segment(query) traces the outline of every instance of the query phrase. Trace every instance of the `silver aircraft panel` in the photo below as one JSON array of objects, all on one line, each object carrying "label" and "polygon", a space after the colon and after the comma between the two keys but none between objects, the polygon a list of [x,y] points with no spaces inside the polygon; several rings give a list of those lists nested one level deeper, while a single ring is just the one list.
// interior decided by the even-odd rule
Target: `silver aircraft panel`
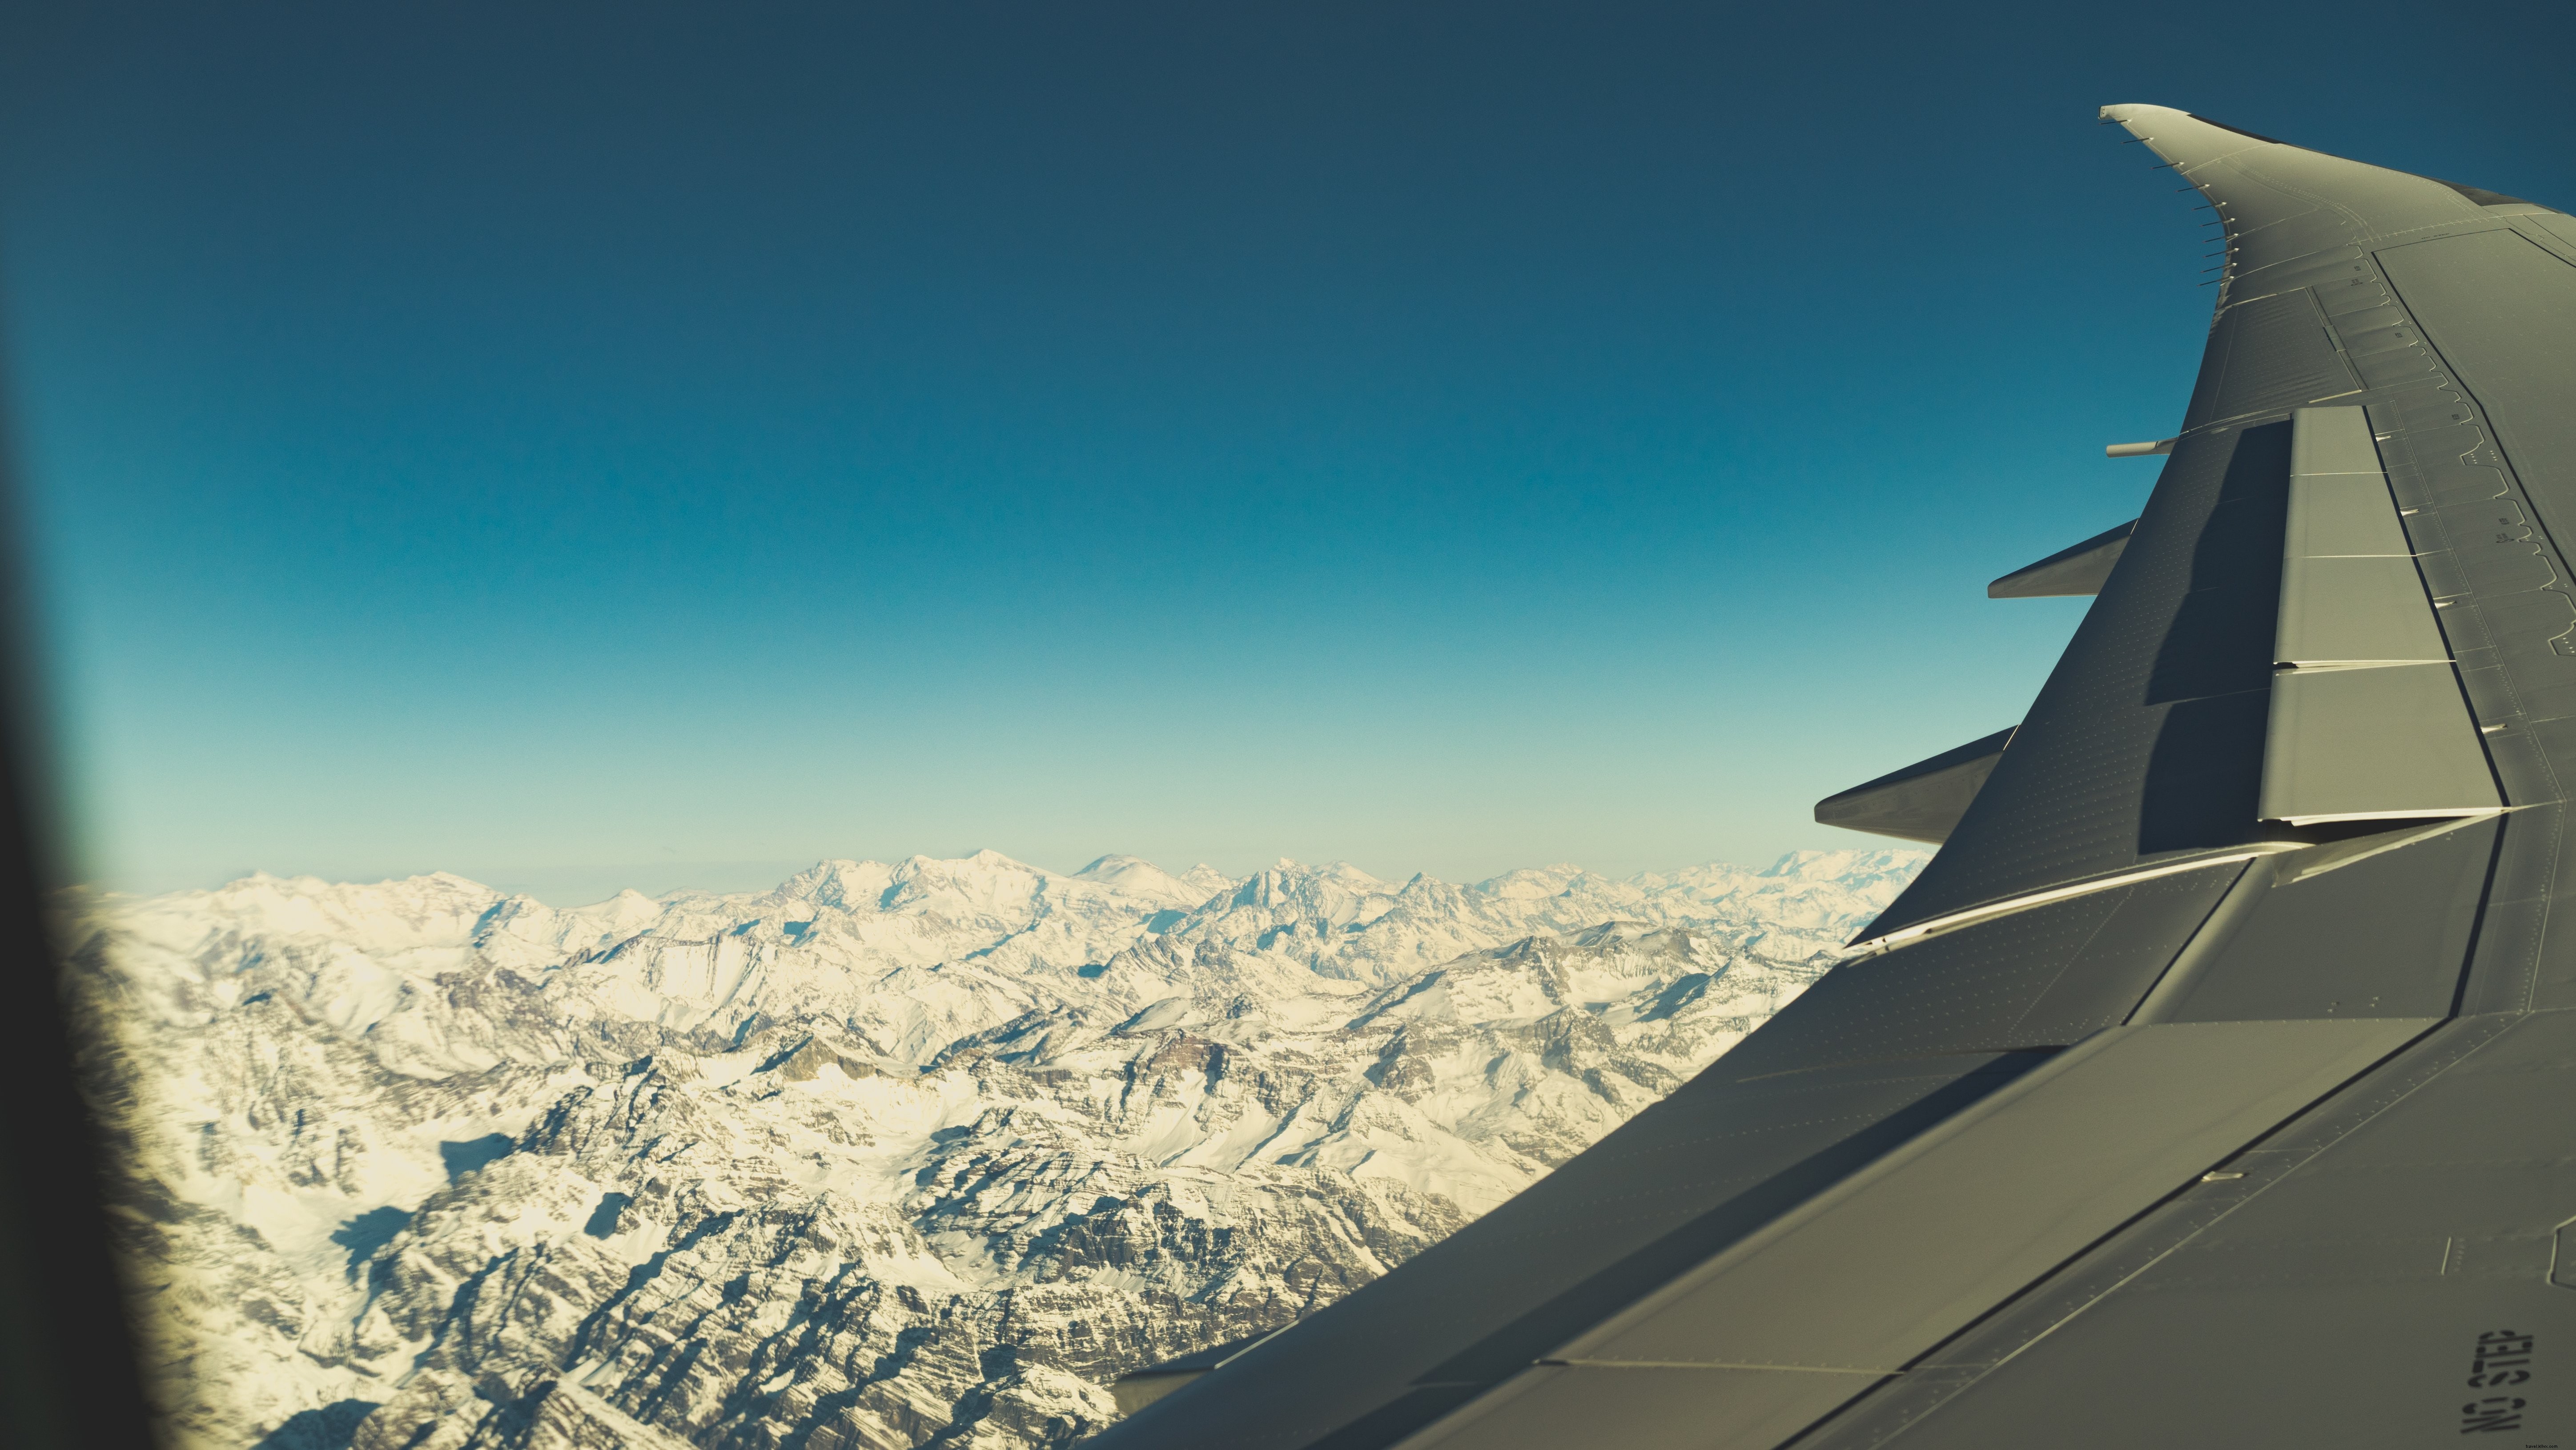
[{"label": "silver aircraft panel", "polygon": [[2447,663],[2404,663],[2373,668],[2282,671],[2273,682],[2257,816],[2301,827],[2313,823],[2471,815],[2498,809],[2500,802],[2474,722],[2463,703],[2456,674]]},{"label": "silver aircraft panel", "polygon": [[1997,1095],[1548,1357],[1572,1362],[1735,1365],[1894,1373],[2030,1282],[2434,1025],[2433,1019],[2359,1019],[2165,1024],[2107,1029]]}]

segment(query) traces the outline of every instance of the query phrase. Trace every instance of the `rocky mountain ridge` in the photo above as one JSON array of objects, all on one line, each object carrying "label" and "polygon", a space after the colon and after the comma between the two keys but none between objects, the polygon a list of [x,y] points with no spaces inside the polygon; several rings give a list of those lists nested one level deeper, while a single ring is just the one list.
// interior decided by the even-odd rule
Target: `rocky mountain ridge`
[{"label": "rocky mountain ridge", "polygon": [[819,864],[767,893],[634,895],[565,910],[444,875],[362,886],[256,876],[204,893],[78,900],[68,913],[68,996],[91,1030],[87,1077],[124,1149],[114,1195],[173,1443],[189,1447],[1060,1446],[1115,1417],[1105,1383],[1127,1369],[1288,1320],[1355,1288],[1541,1175],[1707,1064],[1807,983],[1920,866],[1921,852],[1798,853],[1760,871],[1720,865],[1618,881],[1562,865],[1465,886],[1284,862],[1241,879],[1114,856],[1062,875],[997,856]]}]

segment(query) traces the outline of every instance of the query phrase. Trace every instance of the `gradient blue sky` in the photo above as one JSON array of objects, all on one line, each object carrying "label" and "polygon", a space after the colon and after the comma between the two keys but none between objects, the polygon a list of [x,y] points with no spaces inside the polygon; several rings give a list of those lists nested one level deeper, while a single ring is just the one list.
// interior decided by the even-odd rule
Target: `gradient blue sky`
[{"label": "gradient blue sky", "polygon": [[1555,4],[843,4],[106,6],[13,21],[0,57],[0,295],[47,672],[82,874],[130,890],[209,884],[253,869],[362,879],[446,868],[569,903],[615,888],[762,885],[815,858],[995,850],[1063,869],[1110,850],[1244,871],[1283,854],[1462,879],[1558,859],[1619,873],[1868,841],[1811,824],[1816,797],[2016,720],[2080,614],[2080,601],[1987,602],[1984,580],[2133,514],[2156,467],[2099,453],[2177,423],[2208,317],[2197,201],[2092,112],[2110,100],[2168,103],[2319,148],[2567,205],[2576,199],[2565,4],[2488,5],[2436,27],[2423,5],[2041,6]]}]

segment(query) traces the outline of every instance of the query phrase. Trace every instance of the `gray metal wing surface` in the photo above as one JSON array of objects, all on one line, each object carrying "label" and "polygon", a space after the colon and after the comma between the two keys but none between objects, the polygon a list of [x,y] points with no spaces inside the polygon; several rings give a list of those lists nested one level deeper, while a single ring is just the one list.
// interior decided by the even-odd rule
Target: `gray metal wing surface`
[{"label": "gray metal wing surface", "polygon": [[1373,1284],[1182,1384],[1094,1442],[1112,1447],[1850,1447],[2576,1444],[2576,920],[2554,916],[2576,866],[2564,838],[2576,753],[2576,580],[2559,540],[2576,530],[2576,218],[2501,195],[2330,157],[2159,107],[2104,109],[2201,191],[2227,251],[2204,363],[2150,501],[2118,551],[2083,581],[2097,598],[2024,720],[1982,762],[1934,860],[1834,970],[1706,1072],[1518,1196]]}]

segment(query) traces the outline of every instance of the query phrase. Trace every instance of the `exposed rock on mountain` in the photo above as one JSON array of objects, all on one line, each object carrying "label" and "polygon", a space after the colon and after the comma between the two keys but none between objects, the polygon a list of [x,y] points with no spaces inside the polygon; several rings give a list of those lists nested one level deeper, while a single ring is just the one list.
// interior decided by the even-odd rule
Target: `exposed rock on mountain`
[{"label": "exposed rock on mountain", "polygon": [[210,892],[76,902],[68,989],[95,1042],[87,1076],[126,1152],[114,1190],[155,1379],[183,1447],[1060,1446],[1116,1416],[1105,1384],[1124,1370],[1281,1323],[1352,1290],[1522,1187],[1706,1065],[1812,979],[1923,859],[1917,852],[1799,853],[1761,872],[1718,865],[1622,882],[1551,866],[1464,887],[1285,862],[1243,880],[1112,856],[1065,876],[986,852],[958,861],[826,862],[761,895],[622,896],[568,911],[443,875],[361,886],[255,876]]}]

